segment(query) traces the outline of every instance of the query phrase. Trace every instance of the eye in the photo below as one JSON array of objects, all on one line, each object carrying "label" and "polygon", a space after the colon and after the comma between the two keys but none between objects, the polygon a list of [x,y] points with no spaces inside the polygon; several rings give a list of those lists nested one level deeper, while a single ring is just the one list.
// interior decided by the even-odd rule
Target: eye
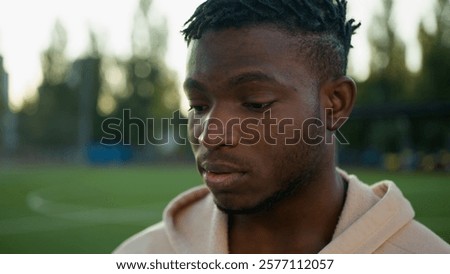
[{"label": "eye", "polygon": [[189,111],[193,111],[192,110],[196,113],[201,113],[206,111],[208,107],[209,106],[203,105],[191,105]]},{"label": "eye", "polygon": [[253,111],[255,111],[259,112],[264,111],[270,107],[273,103],[274,102],[270,102],[268,103],[245,103],[244,106],[249,109]]}]

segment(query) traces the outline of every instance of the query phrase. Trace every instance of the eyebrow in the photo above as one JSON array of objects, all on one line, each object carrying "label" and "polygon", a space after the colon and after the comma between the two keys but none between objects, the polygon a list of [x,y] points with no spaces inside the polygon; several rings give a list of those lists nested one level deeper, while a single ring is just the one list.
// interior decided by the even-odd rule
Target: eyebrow
[{"label": "eyebrow", "polygon": [[262,72],[258,71],[254,71],[252,72],[248,72],[236,75],[229,80],[229,85],[231,86],[235,86],[244,84],[250,82],[256,81],[263,82],[278,83],[278,81],[274,78]]},{"label": "eyebrow", "polygon": [[[258,71],[254,71],[252,72],[247,72],[239,74],[235,76],[228,80],[228,84],[227,85],[231,87],[236,86],[255,81],[264,82],[275,83],[279,83],[275,78],[268,75],[262,72]],[[208,89],[200,82],[192,78],[187,78],[183,85],[185,91],[196,90],[203,92]]]},{"label": "eyebrow", "polygon": [[196,80],[192,78],[187,78],[184,83],[183,86],[183,87],[186,93],[187,92],[194,90],[202,91],[202,92],[206,91],[206,87],[203,84]]}]

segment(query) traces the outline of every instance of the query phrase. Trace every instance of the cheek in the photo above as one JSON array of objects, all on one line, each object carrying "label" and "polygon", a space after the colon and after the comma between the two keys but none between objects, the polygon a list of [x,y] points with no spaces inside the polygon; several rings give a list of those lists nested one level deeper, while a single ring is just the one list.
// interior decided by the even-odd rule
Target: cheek
[{"label": "cheek", "polygon": [[277,143],[283,146],[292,147],[300,143],[302,139],[302,131],[301,126],[297,124],[294,120],[290,118],[286,118],[286,119],[281,120],[276,129],[278,134],[277,137]]},{"label": "cheek", "polygon": [[[279,144],[275,145],[262,140],[258,144],[251,146],[252,153],[248,153],[254,155],[253,160],[254,158],[253,165],[252,163],[254,173],[262,183],[263,182],[270,181],[270,184],[264,184],[269,188],[276,185],[272,182],[278,180],[283,172],[284,164],[281,164],[289,155],[291,148],[284,145]],[[280,139],[274,139],[278,142],[280,142]]]},{"label": "cheek", "polygon": [[198,145],[199,143],[199,138],[202,132],[202,129],[201,120],[192,116],[194,116],[193,114],[189,114],[188,119],[188,136],[189,140],[192,145]]},{"label": "cheek", "polygon": [[321,119],[317,118],[312,118],[305,120],[305,121],[302,126],[302,133],[303,131],[302,142],[306,145],[312,146],[316,146],[320,145],[325,142],[325,125]]},{"label": "cheek", "polygon": [[260,178],[274,180],[278,183],[273,185],[279,188],[283,181],[292,179],[293,177],[297,177],[301,173],[310,168],[309,162],[316,162],[313,158],[317,158],[316,151],[320,149],[321,145],[312,145],[304,142],[304,133],[302,129],[302,125],[291,121],[286,121],[279,124],[272,132],[272,137],[276,144],[264,141],[264,140],[254,147],[253,150],[257,156],[257,165]]}]

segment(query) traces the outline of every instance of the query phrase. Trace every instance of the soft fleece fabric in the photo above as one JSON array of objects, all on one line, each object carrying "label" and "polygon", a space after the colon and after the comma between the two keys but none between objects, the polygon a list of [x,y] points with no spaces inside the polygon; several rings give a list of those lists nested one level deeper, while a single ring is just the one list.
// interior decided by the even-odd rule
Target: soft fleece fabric
[{"label": "soft fleece fabric", "polygon": [[[393,254],[408,253],[428,254],[433,253],[450,253],[450,245],[444,241],[426,227],[414,220],[414,212],[411,206],[394,183],[390,181],[382,181],[370,187],[359,181],[358,177],[337,170],[349,183],[346,201],[332,240],[320,253],[362,254],[367,253],[389,253]],[[163,221],[146,229],[127,240],[116,249],[113,253],[155,253],[159,254],[178,253],[186,254],[190,253],[201,254],[212,253],[216,254],[228,253],[227,230],[227,215],[218,210],[214,204],[212,196],[206,187],[197,187],[178,196],[167,207],[163,215]]]}]

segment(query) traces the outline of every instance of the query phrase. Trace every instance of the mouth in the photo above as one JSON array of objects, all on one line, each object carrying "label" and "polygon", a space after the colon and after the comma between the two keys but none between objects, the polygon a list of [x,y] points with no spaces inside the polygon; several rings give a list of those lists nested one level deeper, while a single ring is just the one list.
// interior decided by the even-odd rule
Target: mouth
[{"label": "mouth", "polygon": [[200,168],[200,172],[207,186],[212,189],[225,189],[230,188],[236,185],[240,179],[244,176],[245,172],[244,172],[237,167],[227,164],[223,164],[203,163]]}]

